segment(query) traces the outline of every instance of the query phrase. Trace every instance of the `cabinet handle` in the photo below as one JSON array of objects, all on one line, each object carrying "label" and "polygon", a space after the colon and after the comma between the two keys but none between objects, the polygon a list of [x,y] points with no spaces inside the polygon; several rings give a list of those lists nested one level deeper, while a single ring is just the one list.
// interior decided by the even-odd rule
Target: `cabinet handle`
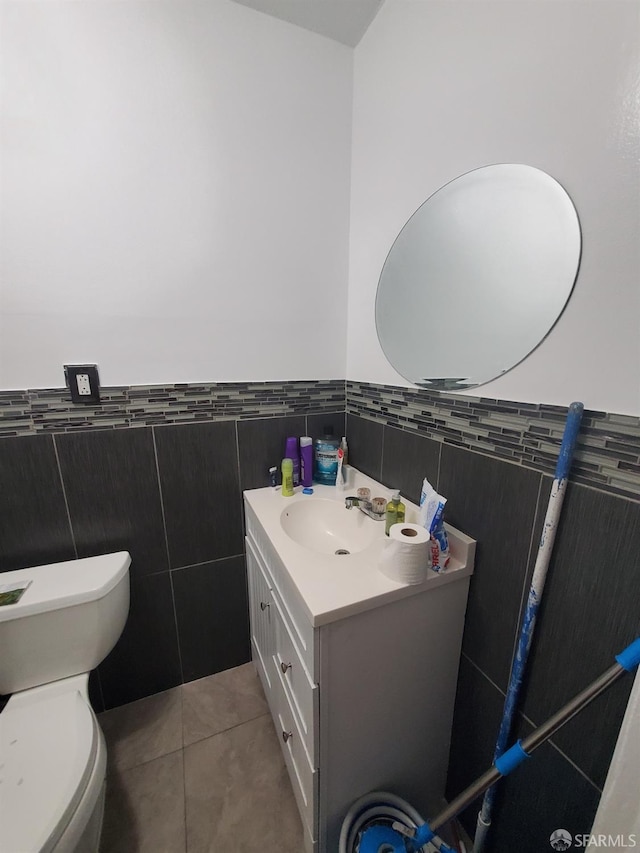
[{"label": "cabinet handle", "polygon": [[284,661],[280,663],[280,667],[283,674],[286,674],[287,670],[291,668],[291,663],[285,663]]},{"label": "cabinet handle", "polygon": [[283,741],[286,743],[293,735],[293,731],[283,731],[282,734]]},{"label": "cabinet handle", "polygon": [[260,604],[260,609],[263,611],[270,607],[270,603],[268,603],[261,601]]}]

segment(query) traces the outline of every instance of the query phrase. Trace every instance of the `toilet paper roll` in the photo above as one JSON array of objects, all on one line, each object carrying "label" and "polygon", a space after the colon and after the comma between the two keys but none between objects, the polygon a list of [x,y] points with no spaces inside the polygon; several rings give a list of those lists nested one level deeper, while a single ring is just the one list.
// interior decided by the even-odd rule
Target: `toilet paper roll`
[{"label": "toilet paper roll", "polygon": [[430,535],[422,525],[407,523],[398,523],[391,526],[388,539],[381,553],[378,563],[378,568],[384,575],[397,582],[408,584],[415,584],[423,582],[426,578],[430,562]]}]

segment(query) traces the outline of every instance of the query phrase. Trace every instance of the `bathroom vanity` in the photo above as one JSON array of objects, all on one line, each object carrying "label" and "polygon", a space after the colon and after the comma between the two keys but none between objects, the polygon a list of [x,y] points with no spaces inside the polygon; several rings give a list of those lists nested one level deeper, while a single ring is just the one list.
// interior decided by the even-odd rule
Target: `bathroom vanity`
[{"label": "bathroom vanity", "polygon": [[[452,561],[446,572],[437,574],[430,570],[424,583],[403,586],[377,571],[377,560],[385,544],[384,523],[372,520],[357,508],[345,509],[345,499],[360,486],[369,486],[372,495],[389,499],[392,491],[350,468],[348,487],[314,486],[314,494],[286,498],[272,487],[244,492],[252,654],[268,700],[303,823],[306,851],[336,853],[343,818],[354,799],[372,790],[389,790],[409,800],[425,817],[439,809],[444,792],[459,659],[470,576],[473,569],[476,542],[448,525]],[[417,507],[407,501],[407,522],[417,521]]]}]

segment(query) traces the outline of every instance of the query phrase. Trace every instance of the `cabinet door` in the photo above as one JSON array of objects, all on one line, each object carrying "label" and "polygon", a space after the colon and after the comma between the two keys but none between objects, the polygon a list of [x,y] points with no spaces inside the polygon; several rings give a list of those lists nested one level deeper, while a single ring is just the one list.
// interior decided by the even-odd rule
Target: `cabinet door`
[{"label": "cabinet door", "polygon": [[253,659],[258,665],[265,689],[269,692],[272,688],[273,671],[270,664],[274,651],[274,635],[272,610],[273,606],[272,596],[270,588],[251,542],[247,537],[246,542],[247,566],[250,610],[250,625]]}]

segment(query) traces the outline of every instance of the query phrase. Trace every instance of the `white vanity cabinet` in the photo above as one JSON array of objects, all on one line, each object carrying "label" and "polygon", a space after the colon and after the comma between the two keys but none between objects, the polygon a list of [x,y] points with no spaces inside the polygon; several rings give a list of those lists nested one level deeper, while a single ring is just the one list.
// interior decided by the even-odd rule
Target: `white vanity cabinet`
[{"label": "white vanity cabinet", "polygon": [[[280,539],[269,518],[278,518],[286,499],[268,490],[245,491],[246,540],[252,655],[265,690],[305,830],[305,850],[336,853],[340,828],[346,812],[353,801],[370,790],[390,790],[407,799],[426,816],[439,809],[443,798],[463,624],[475,543],[455,530],[457,551],[465,557],[452,571],[415,587],[406,587],[384,578],[366,555],[318,559],[299,546]],[[292,561],[300,561],[297,572],[292,570]],[[329,596],[330,605],[319,606]]]},{"label": "white vanity cabinet", "polygon": [[[292,635],[293,621],[261,553],[249,534],[246,539],[247,570],[248,574],[252,657],[259,673],[282,746],[293,788],[306,832],[308,850],[315,849],[312,841],[316,838],[318,785],[318,685],[314,680],[314,667],[308,668]],[[307,631],[309,652],[313,655],[313,630],[309,622],[302,629]]]}]

